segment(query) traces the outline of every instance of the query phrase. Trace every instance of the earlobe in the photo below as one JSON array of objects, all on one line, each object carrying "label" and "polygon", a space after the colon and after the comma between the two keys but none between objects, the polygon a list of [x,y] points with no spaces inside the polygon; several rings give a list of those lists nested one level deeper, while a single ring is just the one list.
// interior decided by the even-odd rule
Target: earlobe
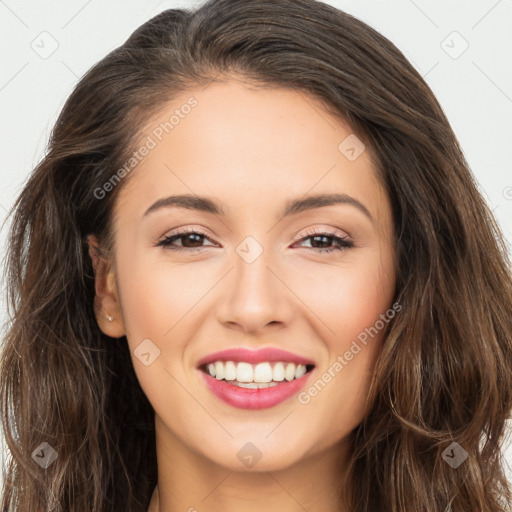
[{"label": "earlobe", "polygon": [[125,335],[125,329],[117,289],[116,276],[112,268],[111,261],[101,252],[96,236],[90,235],[87,239],[89,246],[89,251],[94,271],[95,287],[94,310],[98,324],[102,332],[111,337],[118,338]]}]

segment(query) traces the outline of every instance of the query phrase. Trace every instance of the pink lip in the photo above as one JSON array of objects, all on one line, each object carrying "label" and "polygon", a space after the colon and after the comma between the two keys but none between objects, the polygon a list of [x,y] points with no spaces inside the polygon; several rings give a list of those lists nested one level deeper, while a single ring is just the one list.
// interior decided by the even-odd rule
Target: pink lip
[{"label": "pink lip", "polygon": [[314,362],[310,360],[287,351],[275,348],[264,348],[256,350],[252,350],[240,347],[221,351],[210,354],[199,360],[197,367],[218,361],[223,361],[246,362],[253,364],[257,364],[263,362],[292,362],[296,364],[310,365],[314,365]]},{"label": "pink lip", "polygon": [[210,391],[220,399],[232,406],[243,409],[250,409],[255,410],[269,408],[279,404],[299,392],[299,390],[305,386],[312,372],[312,370],[300,378],[289,381],[284,381],[272,387],[257,389],[253,389],[243,388],[230,384],[224,380],[219,380],[201,371],[200,373]]}]

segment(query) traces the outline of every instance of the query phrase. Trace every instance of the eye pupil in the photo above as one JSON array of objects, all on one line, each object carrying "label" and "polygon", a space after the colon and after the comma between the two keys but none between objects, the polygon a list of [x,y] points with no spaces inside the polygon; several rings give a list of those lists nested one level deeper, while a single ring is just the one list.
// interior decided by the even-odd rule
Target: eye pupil
[{"label": "eye pupil", "polygon": [[183,245],[189,247],[188,242],[194,243],[195,242],[201,244],[203,240],[204,236],[196,233],[187,233],[189,234],[182,235],[183,241],[186,241],[185,245],[184,243]]},{"label": "eye pupil", "polygon": [[324,235],[317,235],[313,237],[312,238],[312,244],[315,248],[316,247],[314,241],[318,239],[322,239],[321,244],[328,244],[329,239],[330,238]]}]

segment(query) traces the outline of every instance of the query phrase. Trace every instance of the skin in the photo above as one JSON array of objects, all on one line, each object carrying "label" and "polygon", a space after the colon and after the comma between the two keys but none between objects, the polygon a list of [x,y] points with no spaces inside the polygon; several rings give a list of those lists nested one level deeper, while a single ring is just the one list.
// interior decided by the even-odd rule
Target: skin
[{"label": "skin", "polygon": [[[102,331],[115,338],[127,336],[137,377],[155,412],[159,480],[150,507],[150,511],[255,511],[280,512],[341,510],[336,498],[349,455],[348,435],[362,420],[373,368],[386,334],[384,328],[305,406],[295,396],[267,410],[245,411],[222,402],[207,389],[196,366],[200,358],[215,351],[238,346],[250,348],[279,347],[316,361],[309,383],[314,383],[351,345],[352,341],[391,307],[396,283],[391,207],[368,148],[352,162],[337,147],[352,131],[340,118],[328,113],[315,98],[287,89],[253,87],[232,76],[226,81],[187,91],[162,108],[143,131],[142,140],[192,95],[199,103],[133,170],[116,203],[114,260],[108,261],[94,255],[95,236],[90,237],[91,256],[96,268],[97,320]],[[374,221],[351,204],[334,204],[279,218],[286,201],[318,193],[345,193],[365,205]],[[176,207],[162,208],[145,217],[144,211],[157,200],[175,194],[205,195],[221,203],[224,216]],[[208,236],[181,252],[155,245],[179,227],[197,228]],[[353,242],[354,247],[322,254],[318,248],[337,246],[331,238],[323,244],[306,237],[313,231],[333,231]],[[264,252],[250,265],[235,250],[248,235],[258,241]],[[160,356],[146,367],[133,353],[143,339],[149,339],[160,349]],[[236,454],[247,442],[253,443],[263,456],[252,468],[244,467]],[[173,246],[186,247],[188,237],[180,238]],[[104,315],[116,317],[110,323]]]}]

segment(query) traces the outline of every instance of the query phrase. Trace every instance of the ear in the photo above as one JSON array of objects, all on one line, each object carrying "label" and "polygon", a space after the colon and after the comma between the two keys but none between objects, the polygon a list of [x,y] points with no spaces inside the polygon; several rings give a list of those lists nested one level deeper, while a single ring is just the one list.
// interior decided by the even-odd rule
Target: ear
[{"label": "ear", "polygon": [[126,332],[119,299],[115,274],[111,267],[111,261],[104,256],[100,249],[97,238],[93,235],[89,235],[87,239],[89,246],[89,254],[92,261],[95,277],[95,287],[94,310],[98,324],[102,332],[111,337],[118,338],[124,336]]}]

